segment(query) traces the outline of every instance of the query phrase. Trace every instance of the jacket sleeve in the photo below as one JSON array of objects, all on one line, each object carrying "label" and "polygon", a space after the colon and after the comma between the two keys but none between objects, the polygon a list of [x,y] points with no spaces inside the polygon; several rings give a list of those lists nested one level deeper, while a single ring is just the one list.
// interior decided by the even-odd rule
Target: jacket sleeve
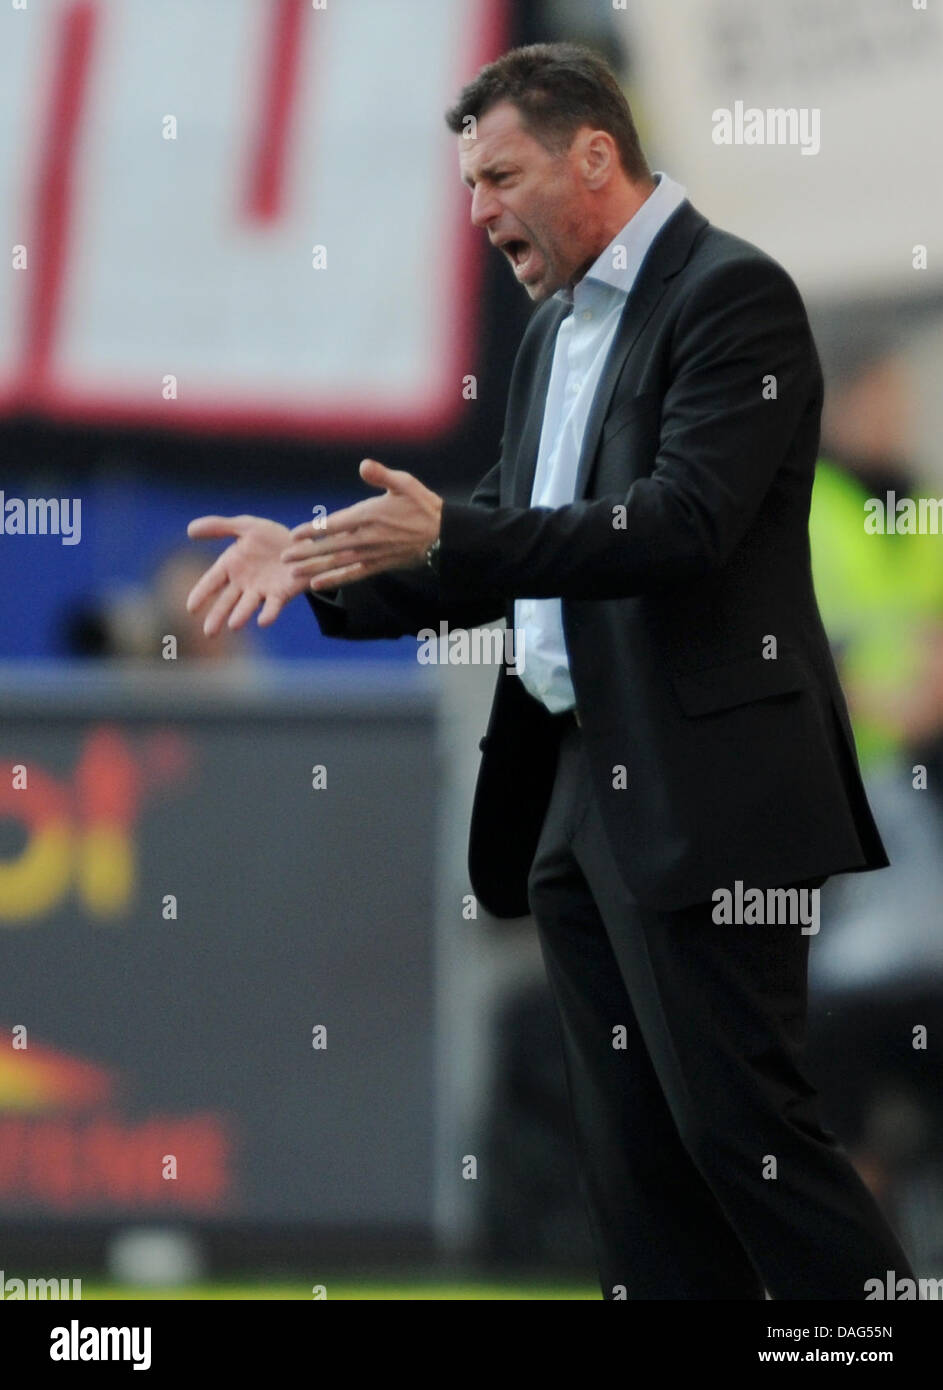
[{"label": "jacket sleeve", "polygon": [[[476,577],[469,585],[469,597],[464,597],[460,581],[448,602],[444,601],[438,578],[426,565],[415,569],[388,572],[338,589],[317,593],[307,590],[306,595],[323,635],[352,639],[396,638],[408,634],[415,635],[425,629],[438,632],[442,621],[451,629],[470,628],[494,622],[505,616],[506,602],[502,594],[479,583]],[[477,485],[468,506],[485,510],[497,505],[501,464],[500,460]]]},{"label": "jacket sleeve", "polygon": [[[659,446],[652,474],[634,480],[624,494],[574,502],[558,508],[495,506],[488,509],[448,502],[443,506],[440,574],[443,594],[467,590],[471,576],[510,599],[518,597],[622,598],[697,579],[724,565],[751,523],[789,449],[804,413],[816,403],[821,374],[804,307],[790,276],[771,258],[729,261],[701,281],[690,293],[675,323],[669,385],[663,397]],[[764,380],[776,377],[776,399],[764,399]]]}]

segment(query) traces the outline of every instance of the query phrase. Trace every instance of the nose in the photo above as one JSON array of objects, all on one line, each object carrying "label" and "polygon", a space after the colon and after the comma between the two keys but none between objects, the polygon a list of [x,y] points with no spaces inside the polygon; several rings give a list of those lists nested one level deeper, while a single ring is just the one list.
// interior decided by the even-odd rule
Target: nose
[{"label": "nose", "polygon": [[476,228],[483,229],[501,213],[501,205],[493,192],[489,193],[480,183],[475,186],[472,197],[471,216],[472,223]]}]

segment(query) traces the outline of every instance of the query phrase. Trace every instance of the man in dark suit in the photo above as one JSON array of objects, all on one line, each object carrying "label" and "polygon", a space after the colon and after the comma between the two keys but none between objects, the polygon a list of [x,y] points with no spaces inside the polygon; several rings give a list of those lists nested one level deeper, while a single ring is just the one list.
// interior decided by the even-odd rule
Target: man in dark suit
[{"label": "man in dark suit", "polygon": [[449,114],[473,213],[536,304],[512,371],[501,456],[467,504],[444,502],[410,475],[365,460],[361,475],[385,493],[290,533],[258,518],[203,518],[190,532],[239,537],[191,593],[191,612],[216,593],[206,630],[243,623],[262,601],[264,624],[305,587],[322,631],[347,638],[386,637],[506,619],[524,659],[500,672],[477,785],[469,852],[472,887],[496,916],[534,914],[560,1019],[577,1152],[605,1298],[865,1298],[865,1281],[891,1269],[909,1278],[908,1260],[846,1156],[818,1119],[815,1092],[802,1070],[809,936],[818,929],[817,890],[829,875],[887,864],[860,778],[851,727],[812,589],[807,525],[822,402],[822,377],[801,298],[785,270],[758,249],[710,225],[667,175],[651,176],[619,85],[598,57],[571,45],[541,45],[509,53],[477,75]]}]

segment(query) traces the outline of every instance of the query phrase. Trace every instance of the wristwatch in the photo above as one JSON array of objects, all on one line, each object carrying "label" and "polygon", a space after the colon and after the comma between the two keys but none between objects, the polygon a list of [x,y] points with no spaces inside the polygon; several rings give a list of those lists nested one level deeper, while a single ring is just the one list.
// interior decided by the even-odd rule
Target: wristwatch
[{"label": "wristwatch", "polygon": [[437,576],[439,573],[440,539],[437,537],[427,548],[425,552],[425,563]]}]

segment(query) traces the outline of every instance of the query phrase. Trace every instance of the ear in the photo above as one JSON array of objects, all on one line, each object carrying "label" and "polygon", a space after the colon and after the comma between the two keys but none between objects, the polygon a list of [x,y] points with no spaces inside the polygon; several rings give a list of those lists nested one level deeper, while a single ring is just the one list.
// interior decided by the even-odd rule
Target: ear
[{"label": "ear", "polygon": [[614,139],[607,131],[591,130],[587,128],[579,134],[578,138],[583,142],[580,154],[580,165],[584,180],[588,187],[595,189],[604,187],[620,168],[618,152]]}]

